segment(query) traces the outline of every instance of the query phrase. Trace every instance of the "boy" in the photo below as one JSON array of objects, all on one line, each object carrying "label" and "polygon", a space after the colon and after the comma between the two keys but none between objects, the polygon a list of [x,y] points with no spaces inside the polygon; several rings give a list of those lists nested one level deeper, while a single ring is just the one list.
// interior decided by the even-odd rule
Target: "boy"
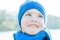
[{"label": "boy", "polygon": [[21,30],[20,30],[16,33],[14,35],[14,40],[51,40],[50,35],[46,30],[44,27],[46,23],[46,16],[45,11],[42,5],[34,1],[27,1],[29,2],[25,2],[25,3],[21,5],[18,16],[18,22],[20,26]]}]

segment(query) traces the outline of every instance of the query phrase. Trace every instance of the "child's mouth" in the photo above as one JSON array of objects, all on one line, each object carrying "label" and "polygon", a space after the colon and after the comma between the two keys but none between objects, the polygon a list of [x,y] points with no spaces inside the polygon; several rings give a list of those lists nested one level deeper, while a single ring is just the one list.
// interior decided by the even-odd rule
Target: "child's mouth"
[{"label": "child's mouth", "polygon": [[39,28],[39,26],[35,24],[31,24],[27,26],[30,27],[34,27]]}]

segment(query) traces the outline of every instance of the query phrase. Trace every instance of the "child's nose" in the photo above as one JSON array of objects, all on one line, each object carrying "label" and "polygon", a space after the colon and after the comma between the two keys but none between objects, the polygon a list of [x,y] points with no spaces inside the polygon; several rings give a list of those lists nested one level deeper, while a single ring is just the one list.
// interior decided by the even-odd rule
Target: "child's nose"
[{"label": "child's nose", "polygon": [[31,22],[38,22],[38,19],[37,18],[33,18],[32,17]]}]

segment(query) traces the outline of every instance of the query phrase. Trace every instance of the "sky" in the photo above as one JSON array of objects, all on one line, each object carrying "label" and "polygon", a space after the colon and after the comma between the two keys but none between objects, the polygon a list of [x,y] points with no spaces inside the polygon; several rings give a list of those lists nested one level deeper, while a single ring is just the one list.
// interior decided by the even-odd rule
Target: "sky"
[{"label": "sky", "polygon": [[[43,5],[45,9],[47,14],[50,15],[52,15],[60,17],[60,0],[36,0]],[[10,11],[14,11],[18,13],[20,5],[27,0],[0,0],[0,10],[5,10]]]}]

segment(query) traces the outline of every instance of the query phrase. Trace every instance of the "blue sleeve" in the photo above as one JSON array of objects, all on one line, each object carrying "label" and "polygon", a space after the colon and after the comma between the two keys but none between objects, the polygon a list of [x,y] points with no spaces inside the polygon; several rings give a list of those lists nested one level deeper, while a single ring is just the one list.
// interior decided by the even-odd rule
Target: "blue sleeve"
[{"label": "blue sleeve", "polygon": [[46,29],[45,28],[46,37],[45,35],[44,40],[52,40],[52,38],[50,32]]},{"label": "blue sleeve", "polygon": [[17,40],[15,38],[15,34],[13,34],[13,36],[14,40]]},{"label": "blue sleeve", "polygon": [[17,32],[13,34],[13,36],[14,40],[20,40],[21,31],[19,29]]},{"label": "blue sleeve", "polygon": [[45,38],[44,36],[44,40],[51,40],[51,36],[49,34],[46,34]]}]

